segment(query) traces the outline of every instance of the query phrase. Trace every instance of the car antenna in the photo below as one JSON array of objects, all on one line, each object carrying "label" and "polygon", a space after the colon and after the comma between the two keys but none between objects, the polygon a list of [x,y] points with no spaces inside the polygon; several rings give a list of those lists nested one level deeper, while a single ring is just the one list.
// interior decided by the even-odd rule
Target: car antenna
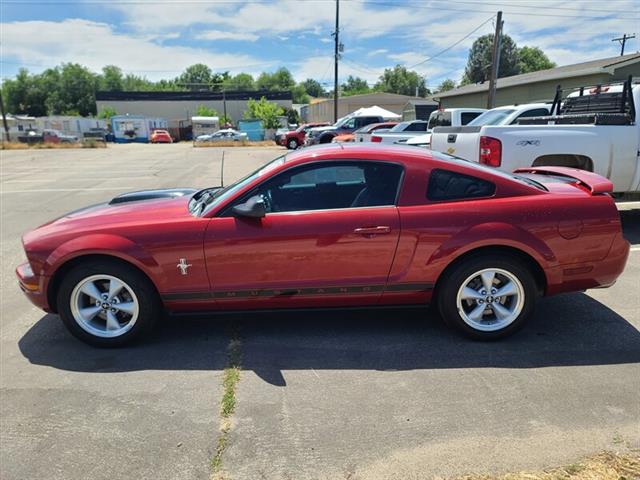
[{"label": "car antenna", "polygon": [[223,187],[224,187],[224,166],[225,154],[225,150],[223,150],[222,155],[221,165],[220,182],[220,186]]}]

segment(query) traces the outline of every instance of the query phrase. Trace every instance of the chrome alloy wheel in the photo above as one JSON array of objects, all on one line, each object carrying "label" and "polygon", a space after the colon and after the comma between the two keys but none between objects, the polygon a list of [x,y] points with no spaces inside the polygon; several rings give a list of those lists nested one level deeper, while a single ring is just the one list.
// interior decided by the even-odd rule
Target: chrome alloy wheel
[{"label": "chrome alloy wheel", "polygon": [[135,324],[139,314],[139,302],[132,288],[122,280],[110,275],[101,274],[89,276],[80,281],[73,290],[70,297],[70,306],[73,317],[81,328],[91,334],[99,337],[110,338],[121,336],[132,328]]},{"label": "chrome alloy wheel", "polygon": [[458,311],[463,321],[475,330],[489,332],[503,329],[515,321],[522,311],[525,300],[524,288],[516,276],[510,272],[502,269],[490,268],[481,270],[469,276],[462,284],[458,291],[456,300]]}]

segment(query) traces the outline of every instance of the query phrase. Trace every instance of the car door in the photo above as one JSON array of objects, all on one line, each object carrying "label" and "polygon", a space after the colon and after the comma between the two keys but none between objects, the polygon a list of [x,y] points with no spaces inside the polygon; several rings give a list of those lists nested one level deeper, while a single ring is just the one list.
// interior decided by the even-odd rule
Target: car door
[{"label": "car door", "polygon": [[[235,201],[217,217],[212,218],[205,236],[205,254],[214,298],[220,308],[257,308],[335,306],[376,304],[382,294],[398,242],[400,225],[396,202],[402,175],[402,167],[396,164],[367,161],[322,161],[313,164],[295,167],[278,174]],[[232,207],[256,196],[263,198],[268,211],[263,218],[249,218],[232,214]]]}]

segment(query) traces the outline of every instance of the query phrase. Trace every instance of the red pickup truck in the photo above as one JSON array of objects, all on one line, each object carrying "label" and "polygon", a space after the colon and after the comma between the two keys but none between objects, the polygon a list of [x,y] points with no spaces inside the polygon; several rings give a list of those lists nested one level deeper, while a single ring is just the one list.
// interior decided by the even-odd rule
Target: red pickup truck
[{"label": "red pickup truck", "polygon": [[327,122],[317,122],[315,123],[308,123],[302,125],[295,130],[291,131],[279,136],[276,140],[277,144],[281,145],[293,150],[297,149],[299,146],[304,145],[306,134],[309,129],[317,127],[327,126],[331,124]]}]

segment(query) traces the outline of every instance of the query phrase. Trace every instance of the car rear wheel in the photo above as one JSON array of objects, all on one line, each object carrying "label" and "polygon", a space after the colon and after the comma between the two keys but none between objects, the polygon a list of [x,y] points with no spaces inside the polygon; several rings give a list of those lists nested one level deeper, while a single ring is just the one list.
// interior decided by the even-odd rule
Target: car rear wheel
[{"label": "car rear wheel", "polygon": [[472,338],[484,340],[502,338],[515,333],[532,316],[537,295],[537,288],[531,272],[517,257],[509,255],[485,255],[470,258],[453,266],[445,275],[438,293],[438,305],[445,322]]},{"label": "car rear wheel", "polygon": [[58,311],[63,322],[72,334],[81,340],[94,346],[115,347],[129,343],[143,336],[152,329],[160,313],[159,302],[154,287],[144,275],[135,269],[123,264],[99,261],[77,266],[66,274],[59,289],[57,297]]},{"label": "car rear wheel", "polygon": [[294,150],[298,148],[298,143],[297,139],[293,138],[291,139],[289,139],[287,145],[289,149]]}]

